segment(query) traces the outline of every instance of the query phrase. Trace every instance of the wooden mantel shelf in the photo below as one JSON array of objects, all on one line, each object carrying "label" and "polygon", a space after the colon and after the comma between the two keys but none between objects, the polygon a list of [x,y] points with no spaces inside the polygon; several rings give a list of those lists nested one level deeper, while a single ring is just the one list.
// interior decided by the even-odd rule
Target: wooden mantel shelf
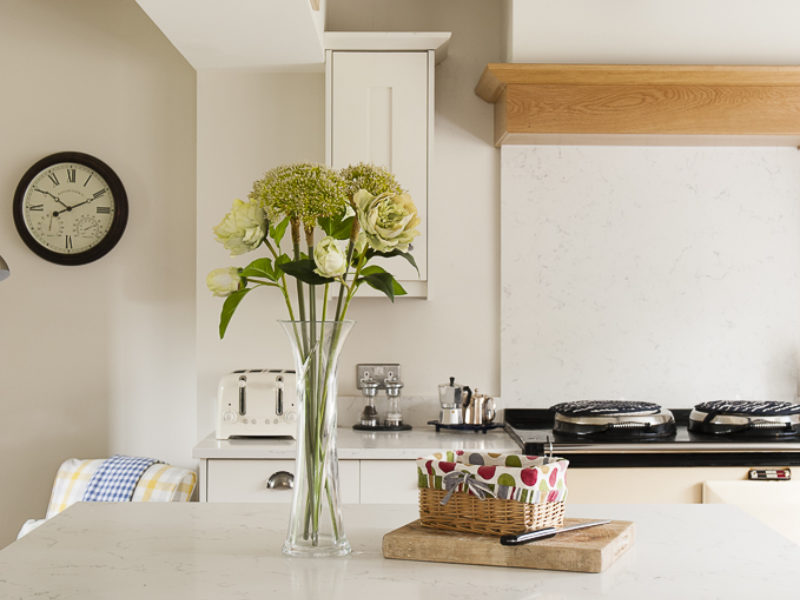
[{"label": "wooden mantel shelf", "polygon": [[798,145],[800,141],[800,66],[607,65],[490,63],[486,68],[475,90],[477,95],[495,105],[495,145],[512,144],[753,145]]}]

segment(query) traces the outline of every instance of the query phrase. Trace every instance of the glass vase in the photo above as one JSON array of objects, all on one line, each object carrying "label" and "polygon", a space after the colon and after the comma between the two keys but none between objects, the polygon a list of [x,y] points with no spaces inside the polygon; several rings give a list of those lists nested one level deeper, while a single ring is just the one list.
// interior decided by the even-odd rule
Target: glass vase
[{"label": "glass vase", "polygon": [[337,418],[337,372],[339,356],[345,340],[354,325],[354,321],[279,321],[290,340],[295,361],[297,381],[297,413],[298,417],[297,446],[293,499],[287,537],[283,546],[283,553],[292,556],[342,556],[350,553],[350,545],[345,535],[341,517],[336,436]]}]

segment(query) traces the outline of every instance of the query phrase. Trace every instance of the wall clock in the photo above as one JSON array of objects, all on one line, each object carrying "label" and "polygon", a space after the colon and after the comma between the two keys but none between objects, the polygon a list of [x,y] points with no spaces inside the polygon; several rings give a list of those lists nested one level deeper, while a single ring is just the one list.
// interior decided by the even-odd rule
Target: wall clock
[{"label": "wall clock", "polygon": [[77,152],[61,152],[43,158],[28,169],[18,184],[13,201],[13,212],[15,224],[21,238],[32,251],[46,260],[63,265],[77,265],[89,263],[102,257],[114,247],[123,235],[128,217],[127,197],[121,181],[114,171],[102,161],[90,155]]}]

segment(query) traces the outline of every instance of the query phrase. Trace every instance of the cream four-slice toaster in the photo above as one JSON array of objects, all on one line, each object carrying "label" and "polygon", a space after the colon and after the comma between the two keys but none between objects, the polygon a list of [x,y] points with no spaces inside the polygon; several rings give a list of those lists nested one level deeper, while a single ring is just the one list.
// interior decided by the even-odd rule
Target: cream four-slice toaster
[{"label": "cream four-slice toaster", "polygon": [[296,376],[294,370],[268,369],[254,369],[252,370],[238,370],[221,377],[218,389],[218,403],[216,433],[216,439],[227,439],[231,437],[272,436],[296,436],[297,407],[295,406],[296,390]]}]

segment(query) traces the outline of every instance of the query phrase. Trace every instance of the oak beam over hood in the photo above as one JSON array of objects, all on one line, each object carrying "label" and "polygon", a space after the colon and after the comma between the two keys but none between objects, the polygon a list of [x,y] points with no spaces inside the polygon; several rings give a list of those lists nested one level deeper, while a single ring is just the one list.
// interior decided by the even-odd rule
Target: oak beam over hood
[{"label": "oak beam over hood", "polygon": [[639,145],[798,145],[800,141],[800,66],[633,65],[525,64],[490,63],[485,69],[475,91],[482,99],[495,104],[495,144],[616,144]]}]

